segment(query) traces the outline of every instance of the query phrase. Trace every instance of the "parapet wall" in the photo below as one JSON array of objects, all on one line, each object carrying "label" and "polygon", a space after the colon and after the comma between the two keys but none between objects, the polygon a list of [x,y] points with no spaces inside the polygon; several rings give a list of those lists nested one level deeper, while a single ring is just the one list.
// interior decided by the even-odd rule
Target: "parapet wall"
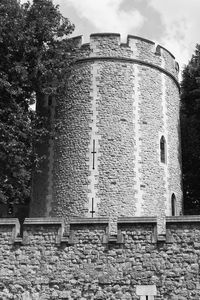
[{"label": "parapet wall", "polygon": [[162,68],[162,69],[170,74],[178,81],[179,64],[175,61],[175,57],[166,49],[160,45],[156,44],[152,41],[137,36],[129,35],[128,34],[126,43],[121,43],[121,39],[120,34],[110,33],[98,33],[96,34],[90,34],[90,43],[84,44],[83,41],[82,36],[79,36],[72,39],[74,43],[75,48],[79,49],[78,54],[78,59],[85,58],[107,58],[130,59],[138,60],[138,63],[149,63],[153,66]]},{"label": "parapet wall", "polygon": [[173,300],[197,300],[200,296],[199,264],[200,258],[200,216],[190,216],[186,217],[167,217],[166,222],[166,229],[167,235],[158,237],[156,233],[156,218],[119,218],[118,223],[118,234],[114,236],[109,236],[107,231],[108,219],[103,218],[95,219],[72,219],[70,223],[70,230],[68,236],[63,236],[62,225],[62,219],[26,219],[23,226],[23,237],[19,238],[19,224],[17,219],[0,219],[0,226],[0,299],[46,300],[51,299],[78,299],[83,300],[96,299],[137,299],[142,299],[140,291],[145,289],[148,297],[154,295],[154,299],[164,300],[168,299]]}]

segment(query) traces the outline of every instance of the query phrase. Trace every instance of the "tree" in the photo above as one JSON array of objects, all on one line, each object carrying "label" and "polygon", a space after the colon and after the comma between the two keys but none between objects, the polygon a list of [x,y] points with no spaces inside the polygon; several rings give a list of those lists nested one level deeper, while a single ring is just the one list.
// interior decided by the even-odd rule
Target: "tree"
[{"label": "tree", "polygon": [[68,71],[69,59],[69,50],[71,46],[68,39],[68,35],[73,31],[74,27],[67,18],[62,17],[58,7],[49,0],[34,0],[33,4],[27,3],[22,5],[16,0],[1,0],[0,7],[0,55],[1,59],[0,66],[0,175],[0,201],[9,204],[25,202],[30,199],[31,173],[33,164],[37,164],[38,158],[33,152],[33,143],[46,133],[47,128],[45,128],[46,121],[39,116],[34,112],[30,110],[30,105],[36,101],[38,106],[44,95],[55,95],[60,92],[64,84],[64,75]]},{"label": "tree", "polygon": [[196,45],[195,53],[189,63],[183,71],[183,79],[181,85],[181,126],[182,146],[183,178],[184,204],[185,206],[185,214],[200,214],[200,145],[200,45]]}]

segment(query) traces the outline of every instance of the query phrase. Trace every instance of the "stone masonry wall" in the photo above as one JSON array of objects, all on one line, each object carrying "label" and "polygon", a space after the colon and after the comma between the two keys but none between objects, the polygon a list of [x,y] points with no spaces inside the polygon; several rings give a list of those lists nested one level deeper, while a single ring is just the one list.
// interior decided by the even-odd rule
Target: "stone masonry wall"
[{"label": "stone masonry wall", "polygon": [[68,80],[67,101],[62,101],[57,104],[56,117],[61,123],[61,130],[60,130],[55,143],[54,154],[54,169],[53,173],[54,179],[54,199],[50,215],[65,216],[66,218],[69,216],[79,216],[84,215],[85,211],[87,211],[84,204],[88,201],[87,197],[89,180],[88,157],[88,150],[90,126],[92,112],[91,111],[91,98],[90,94],[91,82],[91,66],[89,64],[83,68],[79,65],[76,66],[74,71]]},{"label": "stone masonry wall", "polygon": [[[167,115],[168,123],[167,127],[168,135],[168,142],[170,146],[168,153],[168,183],[169,201],[173,192],[177,199],[182,199],[181,172],[181,159],[180,130],[179,108],[180,104],[179,95],[177,92],[175,87],[170,85],[170,80],[166,77],[166,93]],[[177,212],[182,212],[182,202],[178,200],[177,203]],[[174,120],[176,120],[176,126],[174,126]],[[179,168],[175,167],[179,164]]]},{"label": "stone masonry wall", "polygon": [[[120,44],[120,34],[93,34],[90,38],[90,43],[82,45],[81,37],[73,39],[77,47],[74,53],[76,60],[70,76],[67,80],[67,98],[57,103],[56,112],[56,118],[63,124],[54,143],[53,196],[50,206],[46,205],[49,216],[63,216],[66,220],[71,216],[85,216],[89,217],[108,216],[115,222],[119,216],[160,216],[160,220],[166,215],[171,215],[171,196],[173,192],[176,197],[176,212],[178,216],[182,211],[182,198],[180,172],[179,133],[179,93],[177,65],[172,54],[160,46],[156,46],[152,41],[133,36],[128,36],[126,44]],[[160,137],[165,136],[167,145],[166,149],[167,160],[166,164],[160,163]]]},{"label": "stone masonry wall", "polygon": [[135,159],[134,152],[136,151],[135,146],[135,137],[134,133],[135,119],[133,108],[133,102],[134,100],[132,95],[133,91],[134,78],[133,65],[122,62],[117,64],[114,62],[100,62],[99,78],[98,119],[98,131],[101,138],[99,148],[100,155],[98,163],[99,174],[98,181],[96,188],[96,193],[100,203],[97,211],[97,215],[112,216],[125,215],[130,216],[135,214],[136,208],[135,194],[136,192],[134,185],[135,179]]},{"label": "stone masonry wall", "polygon": [[108,219],[95,219],[92,223],[91,219],[71,220],[69,239],[62,236],[62,221],[58,219],[26,219],[23,228],[23,238],[19,238],[19,225],[17,219],[0,219],[0,299],[5,300],[10,299],[23,300],[74,299],[78,300],[101,299],[132,299],[139,300],[138,286],[154,286],[156,293],[155,297],[150,299],[169,300],[199,300],[200,294],[199,264],[200,260],[200,217],[168,217],[166,221],[167,237],[161,241],[156,234],[156,218],[118,218],[118,237],[109,236],[107,231]]}]

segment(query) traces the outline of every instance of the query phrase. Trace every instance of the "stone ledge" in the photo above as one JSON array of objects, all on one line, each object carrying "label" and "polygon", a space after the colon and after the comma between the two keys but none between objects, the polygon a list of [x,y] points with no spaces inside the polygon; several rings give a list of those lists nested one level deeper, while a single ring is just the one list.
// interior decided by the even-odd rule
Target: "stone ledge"
[{"label": "stone ledge", "polygon": [[150,44],[155,45],[155,42],[152,41],[148,39],[138,36],[132,35],[128,35],[127,37],[128,41],[130,39],[139,40],[143,42],[149,43]]},{"label": "stone ledge", "polygon": [[160,50],[162,49],[168,53],[173,59],[175,59],[174,55],[168,50],[164,47],[160,45],[157,45],[156,50],[156,54],[157,54],[161,55]]},{"label": "stone ledge", "polygon": [[133,224],[148,223],[157,224],[157,217],[119,217],[117,223],[120,224]]},{"label": "stone ledge", "polygon": [[90,225],[95,224],[108,224],[109,222],[109,218],[75,218],[71,219],[69,223],[71,224],[69,225],[82,225],[86,224]]},{"label": "stone ledge", "polygon": [[18,239],[22,239],[19,237],[20,233],[20,224],[18,219],[16,218],[3,218],[1,219],[0,217],[0,226],[12,226],[12,232],[11,237],[9,242],[10,244],[14,243],[18,241]]},{"label": "stone ledge", "polygon": [[90,37],[99,37],[110,36],[113,37],[111,36],[116,37],[120,37],[120,34],[118,33],[113,33],[107,32],[109,33],[103,32],[105,33],[96,33],[90,34]]},{"label": "stone ledge", "polygon": [[166,223],[195,223],[200,222],[200,215],[189,215],[187,216],[176,216],[166,217]]},{"label": "stone ledge", "polygon": [[13,225],[20,226],[19,224],[19,220],[16,218],[0,218],[0,225],[11,225],[15,226]]},{"label": "stone ledge", "polygon": [[40,217],[42,218],[26,218],[23,224],[26,225],[58,225],[63,226],[64,224],[64,222],[62,218],[46,218]]}]

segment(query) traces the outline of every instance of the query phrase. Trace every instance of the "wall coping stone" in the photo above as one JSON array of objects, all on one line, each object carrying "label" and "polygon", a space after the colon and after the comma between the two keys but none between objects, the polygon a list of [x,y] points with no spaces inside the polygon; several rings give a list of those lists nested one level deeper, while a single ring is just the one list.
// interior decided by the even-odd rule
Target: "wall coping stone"
[{"label": "wall coping stone", "polygon": [[[43,226],[51,226],[53,225],[57,227],[57,231],[56,244],[63,244],[72,245],[76,243],[73,230],[70,230],[68,236],[64,235],[64,220],[61,218],[26,218],[23,227],[23,237],[20,236],[20,224],[18,218],[0,218],[0,226],[7,226],[11,227],[11,236],[8,242],[10,244],[16,243],[23,244],[27,244],[29,235],[26,229],[26,226],[35,226],[39,225]],[[117,225],[128,224],[151,224],[155,225],[153,230],[152,239],[152,243],[173,243],[173,238],[170,232],[169,224],[194,223],[200,223],[200,215],[188,215],[184,216],[170,216],[166,217],[166,224],[167,226],[165,235],[158,235],[156,226],[157,222],[157,217],[119,217],[117,221]],[[103,236],[103,243],[108,245],[119,244],[124,244],[124,237],[119,229],[116,235],[109,235],[108,232],[109,217],[85,218],[73,218],[69,221],[69,225],[77,225],[81,226],[88,225],[102,224],[106,225],[106,232]]]},{"label": "wall coping stone", "polygon": [[16,218],[0,218],[0,225],[8,225],[19,226],[20,224],[19,225],[19,220]]},{"label": "wall coping stone", "polygon": [[169,55],[171,55],[172,58],[175,59],[174,55],[167,49],[164,47],[160,45],[157,45],[156,50],[156,54],[160,55],[160,49],[162,49],[166,51]]},{"label": "wall coping stone", "polygon": [[200,222],[200,215],[186,215],[184,216],[174,216],[166,217],[166,223],[193,223]]},{"label": "wall coping stone", "polygon": [[20,233],[20,224],[18,219],[16,218],[0,218],[0,226],[10,226],[14,227],[12,229],[12,233],[11,238],[9,242],[11,244],[17,242],[21,242],[21,237],[19,237]]},{"label": "wall coping stone", "polygon": [[128,35],[127,38],[128,40],[131,39],[139,40],[145,42],[149,43],[153,45],[155,45],[155,42],[152,41],[148,39],[138,36],[132,35]]},{"label": "wall coping stone", "polygon": [[111,36],[116,37],[114,36],[120,37],[120,33],[115,33],[107,32],[109,33],[103,32],[105,33],[96,33],[90,34],[90,37],[98,37],[107,36]]},{"label": "wall coping stone", "polygon": [[130,224],[128,223],[132,224],[135,223],[133,224],[148,223],[156,224],[157,222],[157,217],[119,217],[117,222],[119,223],[117,224]]},{"label": "wall coping stone", "polygon": [[109,222],[109,218],[74,218],[70,219],[70,225],[82,225],[86,224],[90,225],[95,224],[108,224]]},{"label": "wall coping stone", "polygon": [[64,220],[61,218],[51,218],[41,217],[39,218],[26,218],[23,224],[26,225],[57,225],[64,226]]}]

